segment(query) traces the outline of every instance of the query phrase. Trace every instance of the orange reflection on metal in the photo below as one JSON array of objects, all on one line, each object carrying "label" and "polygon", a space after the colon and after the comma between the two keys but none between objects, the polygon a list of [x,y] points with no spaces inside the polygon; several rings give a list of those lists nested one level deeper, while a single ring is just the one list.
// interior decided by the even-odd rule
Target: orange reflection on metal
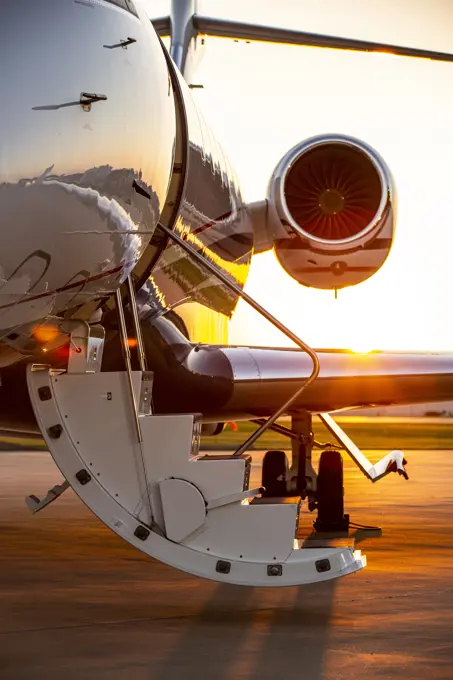
[{"label": "orange reflection on metal", "polygon": [[40,343],[45,344],[53,341],[57,338],[59,334],[59,330],[55,326],[49,325],[35,327],[32,334],[34,338]]}]

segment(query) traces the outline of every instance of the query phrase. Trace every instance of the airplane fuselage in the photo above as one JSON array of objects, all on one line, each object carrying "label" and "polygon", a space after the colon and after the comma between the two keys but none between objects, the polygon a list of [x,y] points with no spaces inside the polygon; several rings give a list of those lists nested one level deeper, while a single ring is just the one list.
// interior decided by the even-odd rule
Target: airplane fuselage
[{"label": "airplane fuselage", "polygon": [[[139,270],[143,289],[140,300],[155,312],[191,301],[229,316],[237,301],[223,298],[198,268],[156,234],[157,223],[165,205],[173,172],[184,172],[189,176],[177,207],[176,226],[181,232],[194,234],[194,242],[223,267],[229,268],[244,283],[252,248],[251,232],[237,227],[243,221],[241,196],[225,157],[191,102],[188,88],[184,94],[187,122],[188,168],[174,168],[181,117],[163,49],[146,15],[130,2],[47,0],[37,3],[20,0],[9,9],[0,26],[0,54],[3,64],[9,64],[2,77],[4,97],[1,114],[0,171],[0,330],[3,342],[0,365],[16,360],[11,348],[31,354],[38,349],[32,334],[47,319],[75,316],[88,319],[135,269],[147,248],[154,261],[162,256],[150,280],[147,271]],[[196,341],[196,327],[186,311],[186,325]],[[225,321],[218,326],[225,338]]]}]

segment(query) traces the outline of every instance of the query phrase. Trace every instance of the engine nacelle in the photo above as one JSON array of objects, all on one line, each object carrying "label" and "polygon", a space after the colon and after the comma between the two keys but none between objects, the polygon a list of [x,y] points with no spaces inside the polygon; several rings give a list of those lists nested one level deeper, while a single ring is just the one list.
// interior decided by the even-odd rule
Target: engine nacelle
[{"label": "engine nacelle", "polygon": [[337,289],[362,283],[380,269],[389,253],[394,235],[394,205],[396,198],[394,183],[389,169],[378,153],[362,141],[342,135],[327,135],[312,138],[296,146],[285,155],[277,166],[271,178],[268,189],[269,222],[273,231],[274,248],[279,261],[286,271],[302,285],[324,289]]}]

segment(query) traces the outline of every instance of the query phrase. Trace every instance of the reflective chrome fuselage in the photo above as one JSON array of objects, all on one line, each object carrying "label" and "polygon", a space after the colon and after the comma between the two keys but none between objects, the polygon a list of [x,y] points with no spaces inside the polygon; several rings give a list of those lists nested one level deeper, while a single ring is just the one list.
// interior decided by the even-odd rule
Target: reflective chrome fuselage
[{"label": "reflective chrome fuselage", "polygon": [[[1,9],[0,34],[0,56],[5,67],[1,77],[3,97],[0,118],[0,332],[2,341],[23,347],[33,328],[49,318],[67,314],[89,317],[135,268],[150,242],[163,209],[174,170],[178,123],[186,118],[189,158],[184,171],[187,177],[175,228],[193,235],[194,244],[244,282],[252,249],[252,233],[241,228],[245,223],[241,198],[227,161],[193,104],[187,87],[184,94],[184,116],[178,115],[174,92],[163,49],[146,15],[128,0],[42,0],[38,3],[20,0]],[[211,325],[211,340],[226,339],[225,320],[236,304],[179,250],[156,237],[150,247],[156,264],[152,279],[145,280],[140,299],[147,312],[158,312],[185,302],[180,315],[194,340],[208,339],[193,319],[188,302],[202,305],[202,325]],[[90,101],[86,95],[99,95],[100,101]]]},{"label": "reflective chrome fuselage", "polygon": [[[95,1],[42,0],[38,3],[20,0],[1,8],[0,35],[0,56],[3,66],[1,78],[3,96],[0,117],[0,329],[4,331],[86,303],[114,290],[134,267],[152,235],[165,199],[172,166],[175,120],[173,100],[161,46],[148,21],[111,3]],[[150,195],[150,201],[134,189],[136,182]],[[102,100],[90,102],[83,93],[103,96]],[[125,47],[120,41],[135,40]]]},{"label": "reflective chrome fuselage", "polygon": [[[176,69],[169,64],[176,82],[175,101],[177,110],[178,132],[186,140],[186,154],[177,149],[176,178],[181,178],[180,196],[177,202],[178,210],[172,215],[171,207],[173,203],[172,187],[160,222],[175,230],[209,261],[228,274],[240,286],[244,285],[248,274],[253,248],[253,231],[235,175],[222,149],[193,101],[189,88]],[[237,304],[237,296],[231,293],[203,267],[174,243],[166,243],[138,297],[141,317],[152,317],[169,309],[175,310],[172,316],[183,333],[194,342],[224,343],[228,341],[228,320]],[[147,252],[135,273],[143,266],[146,270]],[[149,250],[153,247],[153,238]]]}]

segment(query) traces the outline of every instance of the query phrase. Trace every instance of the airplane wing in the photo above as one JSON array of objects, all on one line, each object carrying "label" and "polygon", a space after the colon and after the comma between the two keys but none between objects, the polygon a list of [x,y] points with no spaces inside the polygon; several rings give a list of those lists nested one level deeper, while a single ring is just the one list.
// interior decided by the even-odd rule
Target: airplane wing
[{"label": "airplane wing", "polygon": [[[390,44],[308,32],[234,21],[209,17],[195,14],[192,19],[194,32],[198,34],[242,40],[317,47],[364,52],[388,53],[403,56],[446,62],[453,62],[453,54],[435,51]],[[161,36],[171,36],[171,27],[170,16],[151,20],[157,33]]]},{"label": "airplane wing", "polygon": [[[319,376],[314,383],[307,388],[291,408],[295,412],[306,409],[315,413],[328,412],[353,408],[449,401],[453,400],[453,356],[449,354],[378,352],[363,354],[330,350],[317,350],[321,368]],[[231,391],[223,407],[228,413],[248,413],[252,416],[266,416],[274,412],[301,387],[312,371],[312,361],[302,350],[286,348],[226,347],[220,350],[231,374]],[[200,348],[194,363],[214,361],[214,353],[205,352]]]},{"label": "airplane wing", "polygon": [[[144,343],[150,357],[153,348],[153,367],[155,382],[155,405],[158,412],[186,412],[190,409],[204,414],[206,420],[216,422],[269,416],[282,406],[307,380],[312,372],[313,363],[310,357],[300,349],[244,346],[192,345],[167,318],[161,317],[143,322]],[[453,401],[453,353],[393,352],[378,351],[360,354],[345,350],[316,349],[320,364],[320,376],[301,395],[291,407],[292,412],[308,410],[314,413],[331,412],[353,408]],[[111,370],[122,357],[119,342],[115,354],[111,348],[104,370]],[[161,356],[155,351],[155,347],[166,347]]]},{"label": "airplane wing", "polygon": [[157,34],[162,37],[171,36],[171,24],[170,15],[165,17],[161,17],[150,20]]}]

